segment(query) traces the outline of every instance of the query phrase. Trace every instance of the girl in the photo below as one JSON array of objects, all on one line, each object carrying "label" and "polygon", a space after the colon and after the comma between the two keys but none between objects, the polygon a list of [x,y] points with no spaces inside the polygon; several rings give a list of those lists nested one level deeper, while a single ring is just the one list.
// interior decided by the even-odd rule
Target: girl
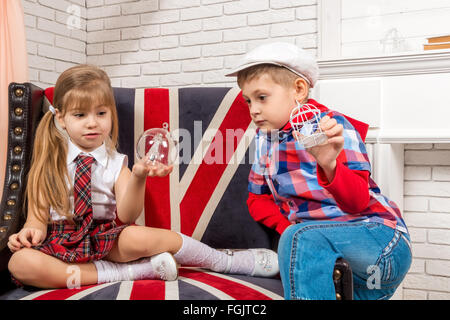
[{"label": "girl", "polygon": [[[118,137],[118,121],[113,92],[108,76],[99,68],[88,65],[80,65],[70,68],[61,74],[55,85],[53,106],[44,116],[37,129],[31,166],[27,184],[28,215],[24,227],[16,234],[10,236],[8,246],[13,253],[8,266],[13,277],[21,283],[43,288],[59,288],[68,286],[68,270],[78,267],[80,271],[80,285],[84,285],[123,280],[150,279],[175,280],[178,274],[177,264],[200,266],[214,271],[259,276],[272,276],[279,272],[276,252],[265,249],[253,249],[233,251],[216,250],[194,239],[170,230],[131,225],[143,209],[146,176],[164,176],[172,172],[172,167],[152,166],[143,159],[137,162],[130,171],[127,166],[127,155],[119,154],[115,149]],[[125,225],[117,226],[114,221],[117,216]]]}]

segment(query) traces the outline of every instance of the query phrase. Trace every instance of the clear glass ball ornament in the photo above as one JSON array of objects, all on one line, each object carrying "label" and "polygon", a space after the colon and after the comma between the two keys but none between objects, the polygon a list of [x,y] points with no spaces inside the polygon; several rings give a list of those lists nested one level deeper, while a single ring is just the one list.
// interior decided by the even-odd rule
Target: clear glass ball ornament
[{"label": "clear glass ball ornament", "polygon": [[160,164],[168,166],[173,164],[177,158],[178,154],[178,145],[169,132],[163,128],[153,128],[145,131],[140,137],[136,146],[136,154],[138,159],[141,159],[147,156],[147,161],[153,165],[157,165]]}]

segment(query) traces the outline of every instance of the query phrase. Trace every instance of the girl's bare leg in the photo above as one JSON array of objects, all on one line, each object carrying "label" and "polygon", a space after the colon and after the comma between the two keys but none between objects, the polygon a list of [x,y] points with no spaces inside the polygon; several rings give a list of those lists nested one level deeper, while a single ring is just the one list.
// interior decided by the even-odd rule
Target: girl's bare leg
[{"label": "girl's bare leg", "polygon": [[136,260],[140,258],[153,256],[163,252],[169,252],[172,254],[176,253],[182,246],[182,239],[179,234],[171,230],[154,228],[142,226],[127,226],[120,234],[113,247],[105,259],[116,262],[127,262]]},{"label": "girl's bare leg", "polygon": [[23,284],[43,288],[63,288],[70,287],[72,288],[84,285],[97,284],[97,271],[94,263],[70,264],[66,263],[52,256],[46,254],[34,249],[28,248],[23,248],[12,255],[8,265],[9,270],[13,276]]},{"label": "girl's bare leg", "polygon": [[[59,288],[74,287],[92,284],[96,284],[98,279],[97,269],[93,263],[70,264],[34,249],[28,248],[23,248],[13,254],[9,262],[8,267],[12,275],[23,284],[43,288]],[[162,252],[176,253],[180,249],[182,242],[181,237],[175,232],[169,230],[152,228],[140,226],[129,226],[121,232],[112,249],[106,258],[108,260],[118,262],[127,262],[136,260],[140,258],[152,256]]]}]

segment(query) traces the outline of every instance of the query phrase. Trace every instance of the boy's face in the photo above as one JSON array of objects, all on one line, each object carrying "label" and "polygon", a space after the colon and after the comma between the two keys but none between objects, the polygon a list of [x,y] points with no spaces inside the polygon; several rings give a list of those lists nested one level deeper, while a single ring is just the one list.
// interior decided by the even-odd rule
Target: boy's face
[{"label": "boy's face", "polygon": [[251,117],[256,126],[262,130],[268,131],[281,129],[289,120],[291,111],[296,105],[296,92],[294,84],[291,89],[274,82],[269,74],[265,73],[262,75],[244,83],[241,88],[243,96],[248,104]]}]

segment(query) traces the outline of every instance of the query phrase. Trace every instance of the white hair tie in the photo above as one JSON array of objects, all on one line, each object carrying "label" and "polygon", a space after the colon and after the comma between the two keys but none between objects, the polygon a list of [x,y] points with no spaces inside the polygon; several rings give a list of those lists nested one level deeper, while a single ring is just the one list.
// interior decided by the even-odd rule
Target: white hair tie
[{"label": "white hair tie", "polygon": [[51,105],[49,105],[49,111],[52,112],[53,115],[57,114],[56,113],[56,109]]}]

